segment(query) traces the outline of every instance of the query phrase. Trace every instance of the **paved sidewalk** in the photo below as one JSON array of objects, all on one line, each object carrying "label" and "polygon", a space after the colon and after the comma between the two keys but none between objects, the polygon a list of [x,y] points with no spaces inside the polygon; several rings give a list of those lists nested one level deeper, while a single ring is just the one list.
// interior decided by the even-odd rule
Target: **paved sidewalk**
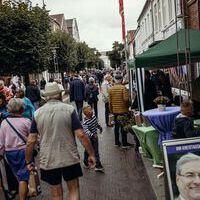
[{"label": "paved sidewalk", "polygon": [[[103,133],[99,135],[100,151],[100,155],[102,163],[105,169],[105,173],[100,173],[93,170],[83,169],[84,176],[80,178],[81,198],[83,200],[156,200],[155,194],[153,191],[141,158],[140,155],[136,154],[133,148],[128,150],[124,150],[118,147],[114,147],[114,139],[113,128],[106,128],[104,120],[104,105],[100,100],[99,105],[99,118],[103,128]],[[42,200],[51,200],[51,195],[49,189],[46,183],[42,182],[42,194],[38,197],[31,199]],[[83,149],[79,142],[78,143],[80,155],[82,161],[83,155]],[[133,138],[131,134],[128,137],[130,143],[133,143]],[[66,189],[65,194],[67,195]]]}]

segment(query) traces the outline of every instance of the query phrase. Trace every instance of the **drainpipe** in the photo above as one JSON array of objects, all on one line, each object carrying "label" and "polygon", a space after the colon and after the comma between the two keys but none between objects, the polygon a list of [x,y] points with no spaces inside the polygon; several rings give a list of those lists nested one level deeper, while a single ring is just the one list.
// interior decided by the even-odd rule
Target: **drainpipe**
[{"label": "drainpipe", "polygon": [[176,0],[174,0],[175,12],[175,18],[176,32],[176,40],[177,54],[177,66],[179,67],[180,66],[179,55],[179,42],[178,31],[178,27],[177,22],[178,24],[177,19],[177,7]]},{"label": "drainpipe", "polygon": [[152,24],[152,28],[153,40],[153,44],[155,41],[154,28],[154,22],[153,9],[153,0],[150,0],[151,6],[151,12]]},{"label": "drainpipe", "polygon": [[188,16],[186,16],[185,11],[185,7],[186,5],[184,4],[184,0],[181,0],[182,6],[182,10],[184,23],[185,29],[184,28],[185,42],[185,62],[187,69],[187,75],[188,91],[188,98],[191,98],[191,85],[190,81],[191,73],[191,64],[190,47],[190,38],[189,29]]}]

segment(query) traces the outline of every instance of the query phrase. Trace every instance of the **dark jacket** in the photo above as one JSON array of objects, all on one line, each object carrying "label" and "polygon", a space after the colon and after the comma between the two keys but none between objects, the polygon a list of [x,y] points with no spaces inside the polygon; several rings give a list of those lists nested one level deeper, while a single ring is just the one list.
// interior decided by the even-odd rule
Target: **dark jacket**
[{"label": "dark jacket", "polygon": [[78,78],[75,78],[70,84],[70,101],[83,101],[85,98],[85,86],[83,81]]},{"label": "dark jacket", "polygon": [[146,81],[145,82],[145,86],[144,101],[144,109],[145,111],[151,109],[156,108],[156,104],[153,102],[154,100],[157,96],[156,88],[152,81],[150,80]]},{"label": "dark jacket", "polygon": [[200,136],[200,130],[195,130],[194,127],[192,118],[190,118],[181,114],[180,114],[176,117],[174,126],[173,131],[173,135],[174,139],[186,138],[191,137],[195,137]]},{"label": "dark jacket", "polygon": [[98,88],[95,84],[87,84],[86,89],[86,98],[89,104],[90,103],[98,101],[98,97],[99,93]]},{"label": "dark jacket", "polygon": [[41,90],[45,89],[46,81],[47,80],[42,79],[40,82],[40,88]]},{"label": "dark jacket", "polygon": [[41,97],[40,95],[40,91],[38,87],[39,86],[35,86],[31,85],[27,87],[26,92],[26,97],[29,98],[29,99],[32,103],[40,101]]}]

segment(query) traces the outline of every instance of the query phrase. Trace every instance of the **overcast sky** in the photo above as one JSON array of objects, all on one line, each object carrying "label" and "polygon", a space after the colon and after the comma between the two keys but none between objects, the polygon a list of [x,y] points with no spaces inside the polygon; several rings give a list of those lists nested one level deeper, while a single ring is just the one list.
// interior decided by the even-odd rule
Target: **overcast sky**
[{"label": "overcast sky", "polygon": [[[100,51],[105,50],[112,50],[112,42],[117,41],[122,42],[121,29],[121,18],[119,14],[119,7],[118,0],[44,0],[48,10],[51,10],[50,14],[55,14],[64,13],[66,19],[75,18],[77,19],[80,37],[81,41],[85,41],[91,48],[96,48]],[[146,0],[124,0],[125,14],[126,26],[126,30],[136,29],[137,25],[137,20]],[[42,0],[32,0],[33,4],[39,3],[41,6]]]}]

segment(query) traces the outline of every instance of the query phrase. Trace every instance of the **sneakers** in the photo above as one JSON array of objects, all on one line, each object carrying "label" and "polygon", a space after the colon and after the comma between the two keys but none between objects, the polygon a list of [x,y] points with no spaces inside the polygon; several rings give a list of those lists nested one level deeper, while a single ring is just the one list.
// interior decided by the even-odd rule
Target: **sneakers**
[{"label": "sneakers", "polygon": [[135,145],[128,143],[124,145],[122,145],[122,149],[126,149],[131,148]]},{"label": "sneakers", "polygon": [[[95,170],[97,172],[104,172],[104,169],[102,165],[101,164],[97,166],[96,165]],[[83,162],[83,168],[86,169],[90,169],[89,165]]]},{"label": "sneakers", "polygon": [[101,164],[97,166],[96,165],[95,170],[97,172],[104,172],[104,169],[102,165]]}]

